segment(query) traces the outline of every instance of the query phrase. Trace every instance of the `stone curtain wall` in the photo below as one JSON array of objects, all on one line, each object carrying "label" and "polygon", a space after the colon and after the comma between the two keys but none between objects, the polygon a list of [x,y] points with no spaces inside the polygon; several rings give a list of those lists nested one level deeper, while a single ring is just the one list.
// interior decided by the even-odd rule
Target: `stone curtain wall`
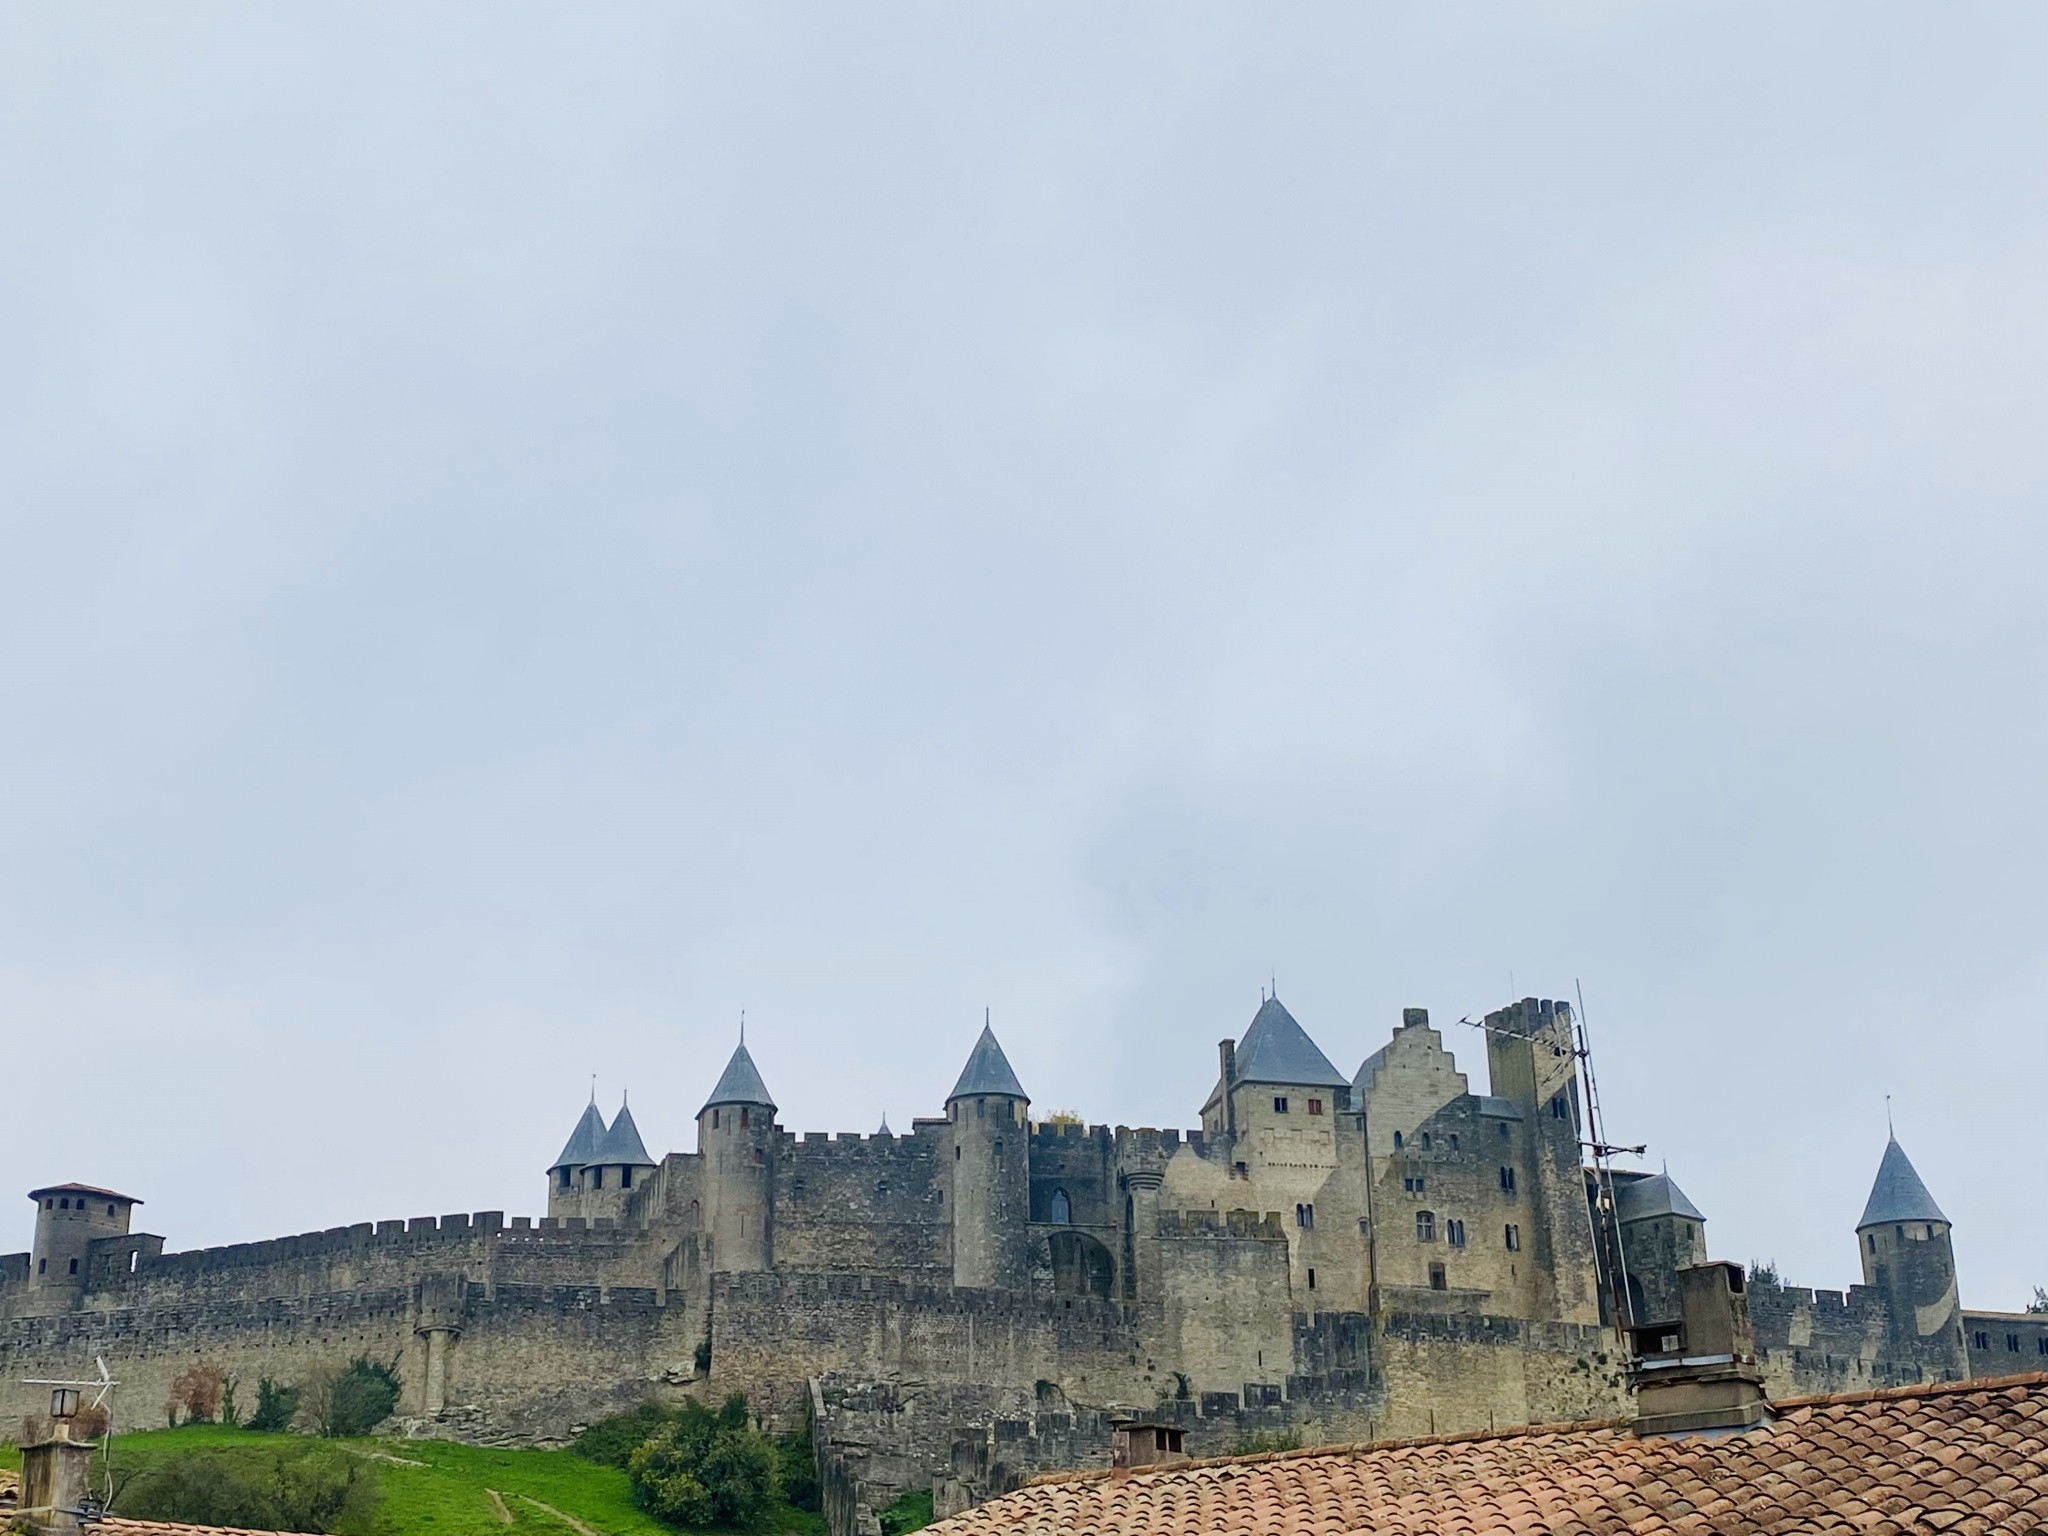
[{"label": "stone curtain wall", "polygon": [[785,1137],[777,1167],[775,1257],[779,1267],[808,1271],[842,1270],[946,1280],[950,1271],[950,1222],[939,1165],[937,1136],[923,1133],[906,1137],[805,1134]]}]

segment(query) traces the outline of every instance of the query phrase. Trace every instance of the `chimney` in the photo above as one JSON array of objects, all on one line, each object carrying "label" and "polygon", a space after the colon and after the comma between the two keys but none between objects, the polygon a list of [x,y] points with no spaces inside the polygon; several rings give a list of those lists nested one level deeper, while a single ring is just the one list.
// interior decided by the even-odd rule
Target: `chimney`
[{"label": "chimney", "polygon": [[1226,1037],[1218,1046],[1226,1134],[1234,1137],[1236,1131],[1234,1103],[1230,1092],[1235,1080],[1235,1041]]},{"label": "chimney", "polygon": [[1678,1271],[1682,1316],[1679,1320],[1638,1325],[1630,1329],[1632,1349],[1630,1380],[1636,1396],[1636,1432],[1639,1436],[1672,1435],[1711,1430],[1749,1429],[1769,1421],[1772,1414],[1755,1356],[1755,1340],[1747,1305],[1744,1270],[1734,1263],[1710,1262]]},{"label": "chimney", "polygon": [[1429,1014],[1426,1008],[1407,1007],[1402,1010],[1402,1028],[1427,1028],[1429,1023]]},{"label": "chimney", "polygon": [[73,1536],[82,1530],[81,1518],[88,1493],[90,1461],[94,1446],[90,1441],[75,1441],[70,1437],[71,1419],[77,1408],[78,1392],[61,1389],[54,1393],[51,1427],[47,1436],[35,1443],[22,1446],[18,1520],[38,1536]]},{"label": "chimney", "polygon": [[1113,1420],[1112,1424],[1113,1436],[1113,1469],[1121,1470],[1185,1460],[1183,1450],[1183,1430],[1178,1426],[1146,1423],[1127,1420]]}]

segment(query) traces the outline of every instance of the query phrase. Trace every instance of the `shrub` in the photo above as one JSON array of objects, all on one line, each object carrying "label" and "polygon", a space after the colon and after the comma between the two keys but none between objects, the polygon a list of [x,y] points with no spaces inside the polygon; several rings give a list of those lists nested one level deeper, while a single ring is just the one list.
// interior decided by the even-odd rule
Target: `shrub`
[{"label": "shrub", "polygon": [[1302,1442],[1297,1431],[1256,1431],[1240,1437],[1232,1451],[1232,1455],[1247,1455],[1270,1454],[1298,1449]]},{"label": "shrub", "polygon": [[649,1402],[625,1413],[602,1420],[586,1428],[568,1446],[572,1453],[590,1462],[625,1470],[634,1450],[674,1419],[675,1414],[658,1403]]},{"label": "shrub", "polygon": [[777,1438],[778,1463],[777,1478],[783,1500],[798,1509],[813,1512],[821,1510],[820,1491],[816,1474],[816,1460],[812,1429],[807,1419],[802,1430]]},{"label": "shrub", "polygon": [[302,1389],[300,1415],[315,1433],[330,1438],[352,1438],[364,1435],[395,1410],[401,1386],[394,1365],[384,1365],[358,1355],[344,1367],[316,1370]]},{"label": "shrub", "polygon": [[267,1530],[339,1533],[343,1536],[367,1536],[373,1525],[377,1496],[374,1475],[360,1460],[318,1447],[301,1444],[221,1451],[200,1451],[174,1456],[149,1466],[124,1485],[116,1499],[115,1511],[123,1517]]},{"label": "shrub", "polygon": [[256,1407],[245,1426],[252,1431],[268,1433],[282,1433],[288,1431],[298,1411],[301,1398],[300,1388],[282,1385],[267,1376],[259,1379]]},{"label": "shrub", "polygon": [[744,1395],[735,1394],[715,1413],[694,1402],[686,1402],[628,1457],[628,1470],[638,1502],[657,1518],[684,1526],[748,1526],[759,1520],[779,1492],[777,1446],[749,1425]]},{"label": "shrub", "polygon": [[883,1536],[903,1536],[907,1533],[921,1530],[934,1521],[933,1495],[929,1489],[906,1491],[878,1513],[877,1517]]},{"label": "shrub", "polygon": [[219,1415],[226,1385],[225,1373],[217,1365],[201,1362],[187,1367],[174,1379],[166,1405],[167,1418],[175,1426],[181,1409],[187,1421],[195,1423],[212,1423]]}]

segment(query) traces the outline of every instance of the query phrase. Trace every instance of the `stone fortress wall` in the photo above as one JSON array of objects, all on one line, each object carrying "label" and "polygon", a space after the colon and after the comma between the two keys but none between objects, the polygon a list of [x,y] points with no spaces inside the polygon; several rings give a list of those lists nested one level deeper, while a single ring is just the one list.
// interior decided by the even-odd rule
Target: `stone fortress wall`
[{"label": "stone fortress wall", "polygon": [[[1347,1078],[1271,997],[1240,1040],[1226,1040],[1198,1131],[1038,1123],[992,1032],[985,1029],[945,1109],[901,1135],[790,1134],[743,1043],[699,1114],[697,1150],[649,1157],[625,1108],[609,1124],[591,1105],[548,1174],[545,1218],[489,1212],[382,1222],[185,1253],[131,1228],[132,1198],[78,1184],[38,1190],[35,1248],[0,1260],[0,1414],[37,1408],[24,1376],[85,1375],[105,1356],[133,1420],[153,1421],[178,1371],[208,1359],[252,1386],[364,1354],[398,1362],[414,1430],[508,1443],[560,1443],[580,1424],[650,1397],[748,1395],[777,1424],[815,1414],[844,1531],[897,1489],[927,1482],[955,1502],[987,1495],[1035,1469],[1105,1461],[1112,1413],[1173,1419],[1194,1451],[1226,1451],[1254,1431],[1330,1439],[1447,1432],[1622,1412],[1625,1393],[1615,1314],[1660,1321],[1681,1268],[1706,1258],[1705,1219],[1666,1176],[1621,1175],[1611,1198],[1582,1165],[1582,1114],[1570,1007],[1529,998],[1485,1018],[1489,1092],[1476,1092],[1422,1009],[1406,1010],[1392,1038]],[[1773,1392],[1783,1395],[2048,1362],[2048,1320],[1962,1312],[1945,1221],[1894,1144],[1857,1234],[1867,1283],[1842,1294],[1757,1282],[1750,1303]]]}]

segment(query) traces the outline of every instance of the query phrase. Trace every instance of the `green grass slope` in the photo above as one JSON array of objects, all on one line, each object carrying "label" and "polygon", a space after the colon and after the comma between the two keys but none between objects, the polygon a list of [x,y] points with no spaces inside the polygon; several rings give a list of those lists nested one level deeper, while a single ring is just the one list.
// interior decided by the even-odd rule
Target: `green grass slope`
[{"label": "green grass slope", "polygon": [[[595,1536],[673,1536],[673,1531],[635,1507],[625,1472],[591,1463],[566,1451],[497,1449],[440,1441],[323,1441],[364,1459],[375,1468],[381,1496],[376,1528],[392,1536],[578,1536],[578,1528]],[[117,1435],[110,1450],[116,1480],[156,1460],[192,1451],[274,1443],[277,1438],[211,1424]],[[822,1517],[783,1506],[774,1511],[752,1536],[824,1536]],[[19,1466],[19,1453],[11,1447],[0,1447],[0,1465]],[[101,1487],[100,1459],[94,1458],[94,1491]]]}]

